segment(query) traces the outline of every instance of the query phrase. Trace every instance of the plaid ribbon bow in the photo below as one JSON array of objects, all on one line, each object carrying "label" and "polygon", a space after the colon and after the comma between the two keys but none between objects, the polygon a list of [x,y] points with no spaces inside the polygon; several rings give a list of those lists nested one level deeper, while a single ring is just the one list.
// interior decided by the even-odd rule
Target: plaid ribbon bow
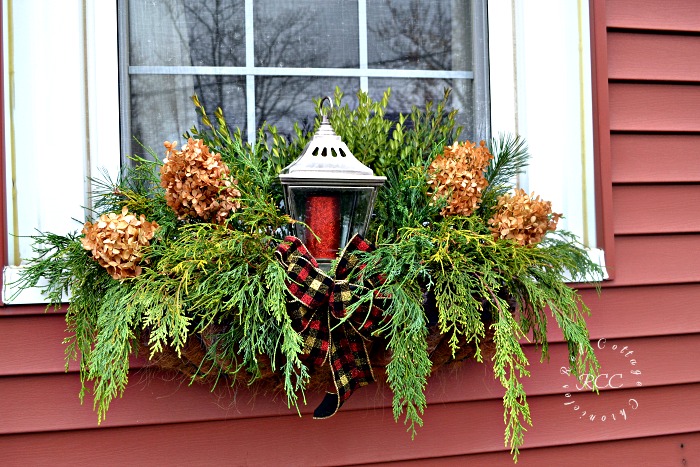
[{"label": "plaid ribbon bow", "polygon": [[[365,343],[373,331],[380,325],[383,318],[383,309],[377,305],[385,305],[386,299],[378,296],[370,306],[363,305],[351,312],[348,308],[354,300],[353,291],[364,286],[351,283],[346,279],[353,268],[358,267],[358,259],[354,251],[371,251],[372,246],[361,237],[356,234],[345,248],[336,267],[335,279],[318,269],[318,263],[298,238],[289,235],[276,251],[277,260],[286,268],[288,278],[286,284],[291,296],[287,303],[287,310],[292,320],[293,328],[304,338],[304,354],[302,358],[305,364],[320,366],[329,361],[336,393],[329,391],[322,402],[314,411],[314,418],[327,418],[334,415],[355,390],[374,381],[374,377]],[[378,276],[363,279],[369,287],[374,288],[382,282]]]}]

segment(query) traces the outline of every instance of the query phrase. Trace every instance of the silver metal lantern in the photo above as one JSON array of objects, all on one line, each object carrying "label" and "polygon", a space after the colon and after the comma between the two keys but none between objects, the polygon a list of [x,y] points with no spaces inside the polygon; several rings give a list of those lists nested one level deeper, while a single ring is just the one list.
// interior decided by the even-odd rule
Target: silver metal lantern
[{"label": "silver metal lantern", "polygon": [[[322,112],[322,124],[297,159],[281,171],[279,178],[284,190],[285,205],[289,215],[300,223],[294,224],[295,233],[318,261],[325,270],[355,234],[364,235],[372,213],[378,189],[384,184],[386,177],[374,175],[372,170],[357,159],[333,129],[326,114]],[[331,98],[323,97],[321,107],[326,100],[332,108]]]}]

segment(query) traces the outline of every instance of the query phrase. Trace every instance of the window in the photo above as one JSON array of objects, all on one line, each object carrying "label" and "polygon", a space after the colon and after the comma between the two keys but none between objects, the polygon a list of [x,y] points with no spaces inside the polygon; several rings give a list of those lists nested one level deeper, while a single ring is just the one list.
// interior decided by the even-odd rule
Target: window
[{"label": "window", "polygon": [[[441,97],[444,86],[453,89],[451,105],[459,108],[465,137],[478,139],[502,132],[521,133],[527,138],[533,157],[530,172],[518,182],[525,188],[553,201],[555,210],[567,213],[564,227],[577,233],[596,253],[590,115],[587,0],[538,2],[487,0],[133,0],[46,3],[40,0],[3,0],[5,140],[9,266],[5,268],[3,298],[12,294],[7,288],[23,258],[31,256],[29,236],[37,229],[59,233],[77,230],[90,204],[88,177],[100,176],[102,167],[114,177],[127,154],[145,154],[142,144],[161,153],[163,140],[181,140],[181,133],[197,123],[190,96],[196,93],[207,108],[223,107],[227,120],[253,139],[258,125],[265,120],[288,133],[294,120],[310,126],[313,112],[311,99],[331,93],[336,85],[345,91],[349,103],[359,88],[377,99],[387,87],[392,87],[391,112],[407,112],[411,105]],[[41,297],[27,293],[14,303],[39,302]]]},{"label": "window", "polygon": [[[480,0],[333,0],[225,0],[214,2],[203,0],[121,0],[120,4],[120,29],[122,33],[122,91],[123,141],[129,141],[132,135],[142,143],[159,151],[163,141],[177,139],[197,121],[189,97],[196,93],[207,110],[222,106],[228,123],[241,128],[251,141],[261,122],[274,123],[282,133],[291,133],[293,122],[310,125],[314,114],[312,99],[331,94],[338,85],[350,101],[359,88],[378,99],[386,88],[392,87],[391,111],[408,113],[412,105],[441,98],[444,87],[453,88],[451,105],[463,109],[460,122],[472,138],[488,137],[489,131],[486,46],[484,38],[485,2]],[[131,145],[131,152],[144,153],[139,145]]]}]

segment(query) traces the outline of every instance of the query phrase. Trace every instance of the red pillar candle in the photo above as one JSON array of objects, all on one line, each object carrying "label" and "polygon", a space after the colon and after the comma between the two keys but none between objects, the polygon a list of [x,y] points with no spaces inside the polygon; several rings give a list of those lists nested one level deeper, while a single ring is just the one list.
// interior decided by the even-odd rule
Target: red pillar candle
[{"label": "red pillar candle", "polygon": [[[335,259],[340,248],[341,214],[340,197],[337,195],[311,195],[307,197],[306,204],[306,223],[313,233],[307,231],[306,240],[306,245],[310,253],[315,257],[319,259]],[[319,237],[320,241],[315,238],[313,234]]]}]

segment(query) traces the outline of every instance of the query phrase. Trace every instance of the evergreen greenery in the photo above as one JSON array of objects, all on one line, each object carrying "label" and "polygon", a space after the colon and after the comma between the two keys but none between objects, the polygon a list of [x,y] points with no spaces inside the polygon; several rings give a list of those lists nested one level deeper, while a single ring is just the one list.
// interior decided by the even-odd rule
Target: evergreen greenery
[{"label": "evergreen greenery", "polygon": [[[117,181],[101,181],[94,195],[94,217],[126,207],[160,225],[145,256],[142,275],[121,281],[114,280],[83,250],[79,234],[61,236],[42,232],[33,237],[36,257],[22,275],[21,286],[35,286],[42,276],[49,282],[44,291],[53,305],[59,306],[63,292],[69,292],[67,359],[80,359],[81,393],[92,392],[99,420],[103,419],[112,400],[122,394],[128,381],[129,357],[145,342],[153,358],[166,349],[181,353],[188,339],[207,335],[210,347],[195,376],[253,382],[261,376],[264,355],[280,376],[290,406],[298,407],[312,372],[300,360],[303,344],[286,311],[285,271],[274,258],[274,249],[290,231],[291,219],[281,210],[282,194],[276,179],[279,170],[298,156],[311,136],[298,128],[289,140],[271,126],[262,125],[255,144],[244,143],[239,130],[229,129],[219,108],[210,118],[195,96],[194,103],[204,125],[185,134],[200,139],[220,154],[237,180],[244,208],[232,214],[226,226],[179,219],[166,203],[158,178],[161,157],[153,153],[152,161],[135,157],[133,166],[125,169]],[[570,233],[550,233],[537,247],[522,247],[510,241],[494,239],[485,222],[494,210],[498,196],[511,189],[513,177],[522,171],[529,157],[522,138],[501,136],[490,143],[493,159],[485,174],[489,182],[478,211],[468,217],[439,215],[446,201],[430,197],[426,174],[429,163],[460,135],[453,111],[447,111],[448,91],[440,102],[416,109],[396,122],[386,119],[389,91],[377,102],[358,92],[359,106],[354,109],[341,105],[342,93],[336,89],[330,119],[334,128],[361,161],[389,180],[379,193],[369,237],[377,249],[360,255],[366,266],[361,274],[380,274],[387,280],[376,289],[362,292],[354,306],[372,301],[377,293],[391,298],[386,323],[375,333],[385,339],[392,358],[386,369],[388,383],[394,394],[393,409],[395,419],[403,418],[413,436],[427,406],[424,392],[432,367],[427,342],[430,318],[423,307],[427,292],[435,297],[437,329],[448,338],[453,355],[466,343],[474,344],[478,361],[484,360],[479,344],[490,335],[496,347],[491,362],[496,377],[504,387],[505,440],[516,459],[531,417],[521,379],[529,374],[520,339],[529,336],[542,349],[542,359],[547,359],[547,313],[551,313],[567,341],[573,374],[596,373],[598,366],[584,321],[587,310],[576,291],[564,284],[565,276],[582,281],[600,271]]]}]

